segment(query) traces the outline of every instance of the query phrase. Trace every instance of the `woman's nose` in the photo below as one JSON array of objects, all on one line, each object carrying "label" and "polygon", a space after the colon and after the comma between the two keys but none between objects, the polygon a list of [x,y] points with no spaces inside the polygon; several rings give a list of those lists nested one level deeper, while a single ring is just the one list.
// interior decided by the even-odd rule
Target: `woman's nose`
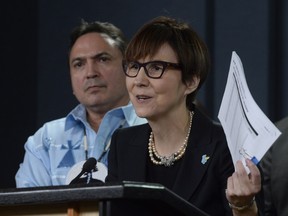
[{"label": "woman's nose", "polygon": [[139,70],[139,71],[134,81],[136,85],[140,86],[144,86],[148,85],[149,81],[147,75],[146,75],[144,67],[141,67]]}]

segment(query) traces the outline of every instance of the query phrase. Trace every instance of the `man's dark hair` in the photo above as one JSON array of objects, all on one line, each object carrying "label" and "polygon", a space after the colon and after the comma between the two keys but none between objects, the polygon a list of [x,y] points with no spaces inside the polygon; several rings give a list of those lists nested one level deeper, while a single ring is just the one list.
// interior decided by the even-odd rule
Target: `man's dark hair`
[{"label": "man's dark hair", "polygon": [[122,31],[114,25],[108,22],[99,22],[101,21],[87,22],[82,19],[80,25],[74,28],[70,35],[70,41],[69,52],[70,52],[74,44],[79,37],[85,34],[94,32],[98,33],[102,34],[101,33],[105,34],[111,38],[115,41],[117,46],[124,56],[124,54],[127,44],[127,42],[125,37]]}]

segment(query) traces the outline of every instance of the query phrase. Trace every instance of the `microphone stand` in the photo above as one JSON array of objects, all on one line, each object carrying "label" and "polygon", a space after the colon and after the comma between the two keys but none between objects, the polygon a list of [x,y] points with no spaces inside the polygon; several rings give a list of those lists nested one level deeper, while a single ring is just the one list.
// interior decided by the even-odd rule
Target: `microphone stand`
[{"label": "microphone stand", "polygon": [[92,178],[92,171],[88,172],[87,173],[87,179],[86,184],[89,184]]}]

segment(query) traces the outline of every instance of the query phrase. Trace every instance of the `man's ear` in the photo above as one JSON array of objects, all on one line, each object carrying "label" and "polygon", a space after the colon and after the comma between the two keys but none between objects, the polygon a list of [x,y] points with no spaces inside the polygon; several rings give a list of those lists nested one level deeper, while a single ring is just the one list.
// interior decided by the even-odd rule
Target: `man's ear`
[{"label": "man's ear", "polygon": [[192,76],[194,77],[190,80],[186,82],[186,86],[187,88],[185,92],[187,95],[195,91],[198,87],[200,82],[200,78],[197,76]]}]

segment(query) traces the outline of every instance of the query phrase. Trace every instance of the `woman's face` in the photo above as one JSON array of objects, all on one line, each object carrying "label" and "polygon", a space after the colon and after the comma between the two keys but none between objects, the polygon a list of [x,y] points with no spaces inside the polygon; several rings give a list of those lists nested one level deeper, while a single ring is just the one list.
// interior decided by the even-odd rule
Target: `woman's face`
[{"label": "woman's face", "polygon": [[[146,75],[143,67],[141,67],[137,76],[133,78],[130,77],[126,77],[126,85],[129,93],[130,99],[134,106],[138,116],[147,118],[149,120],[160,118],[162,117],[178,111],[186,107],[186,96],[197,88],[198,82],[191,81],[185,85],[182,81],[181,70],[173,67],[167,67],[164,72],[164,73],[160,79],[155,79],[151,78]],[[151,61],[164,61],[174,63],[178,63],[176,54],[173,49],[169,45],[165,43],[160,48],[154,56],[142,58],[137,60],[140,63],[145,63]]]}]

